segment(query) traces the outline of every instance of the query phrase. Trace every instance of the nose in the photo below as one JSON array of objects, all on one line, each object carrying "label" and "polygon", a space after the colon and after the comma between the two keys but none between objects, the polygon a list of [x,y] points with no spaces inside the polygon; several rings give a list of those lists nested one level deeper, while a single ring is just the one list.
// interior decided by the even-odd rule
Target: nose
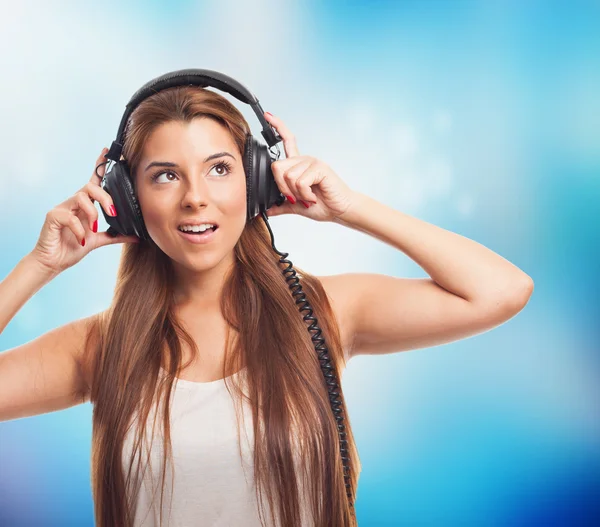
[{"label": "nose", "polygon": [[190,179],[183,184],[183,194],[181,204],[183,208],[206,206],[208,203],[209,194],[208,187],[201,174],[196,175],[191,174]]}]

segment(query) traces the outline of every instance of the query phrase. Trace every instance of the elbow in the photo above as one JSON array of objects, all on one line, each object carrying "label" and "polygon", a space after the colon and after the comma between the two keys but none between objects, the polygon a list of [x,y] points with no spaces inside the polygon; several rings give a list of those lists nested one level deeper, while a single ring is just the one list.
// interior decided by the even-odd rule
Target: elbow
[{"label": "elbow", "polygon": [[510,318],[523,309],[527,304],[533,292],[534,286],[533,280],[527,274],[515,281],[510,287],[503,287],[501,291],[497,291],[484,296],[476,302],[479,306],[481,310],[496,314],[501,313],[503,317]]},{"label": "elbow", "polygon": [[526,305],[529,300],[533,292],[534,288],[534,284],[533,280],[529,275],[525,275],[523,279],[519,285],[517,289],[517,294],[521,296],[524,300]]},{"label": "elbow", "polygon": [[532,278],[525,274],[524,277],[514,286],[505,303],[512,312],[517,313],[525,307],[531,298],[534,288],[534,283]]}]

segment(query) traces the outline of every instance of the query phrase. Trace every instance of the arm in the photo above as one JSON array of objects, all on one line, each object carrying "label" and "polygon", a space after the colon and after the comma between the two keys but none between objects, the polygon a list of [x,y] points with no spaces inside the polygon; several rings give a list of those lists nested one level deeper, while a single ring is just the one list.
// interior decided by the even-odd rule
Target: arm
[{"label": "arm", "polygon": [[499,255],[474,241],[393,209],[363,194],[357,193],[354,205],[335,222],[373,236],[405,253],[424,269],[431,277],[424,279],[408,279],[368,273],[352,273],[323,277],[328,291],[341,311],[339,318],[348,322],[342,332],[346,334],[345,341],[352,343],[349,356],[360,354],[387,353],[442,344],[476,334],[498,325],[515,315],[526,305],[533,291],[533,281],[528,275]]},{"label": "arm", "polygon": [[[0,421],[25,417],[62,409],[84,402],[85,385],[77,357],[82,350],[87,326],[93,317],[89,317],[57,328],[21,346],[0,352]],[[0,334],[29,298],[57,275],[40,266],[28,253],[0,284]]]},{"label": "arm", "polygon": [[24,258],[22,258],[8,276],[0,283],[0,335],[15,315],[33,295],[57,275],[44,268],[36,262],[29,252]]}]

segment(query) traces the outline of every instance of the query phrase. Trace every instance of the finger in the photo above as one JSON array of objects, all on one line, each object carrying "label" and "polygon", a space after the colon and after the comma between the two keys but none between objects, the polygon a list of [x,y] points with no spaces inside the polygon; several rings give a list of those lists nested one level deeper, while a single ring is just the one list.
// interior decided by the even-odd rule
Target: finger
[{"label": "finger", "polygon": [[89,182],[82,188],[83,192],[87,192],[91,201],[98,201],[108,216],[116,216],[117,214],[116,208],[114,208],[114,202],[110,194],[100,186],[90,182]]},{"label": "finger", "polygon": [[92,183],[99,185],[104,176],[108,160],[105,158],[105,154],[108,153],[109,148],[104,147],[99,157],[97,158],[94,170],[93,169],[92,175],[89,181]]},{"label": "finger", "polygon": [[265,118],[276,130],[282,138],[286,155],[286,157],[300,156],[295,137],[280,118],[276,117],[265,111]]},{"label": "finger", "polygon": [[281,193],[285,195],[288,200],[289,200],[288,196],[291,196],[293,204],[297,201],[297,194],[294,186],[287,178],[285,174],[289,172],[294,167],[301,165],[305,165],[311,161],[300,156],[299,158],[294,158],[275,161],[270,165],[277,185]]},{"label": "finger", "polygon": [[[307,159],[302,162],[296,164],[283,171],[282,177],[288,188],[290,188],[296,201],[306,199],[297,185],[297,179],[308,170],[312,163],[312,159]],[[314,197],[310,197],[309,201],[314,201]]]},{"label": "finger", "polygon": [[[92,202],[91,202],[87,193],[83,191],[80,191],[75,194],[76,205],[78,205],[78,209],[82,211],[85,215],[91,231],[97,232],[97,228],[98,212],[96,208]],[[93,230],[95,226],[96,230]]]},{"label": "finger", "polygon": [[296,192],[300,197],[300,199],[316,204],[317,200],[315,193],[312,190],[312,185],[318,184],[323,178],[321,174],[313,163],[305,169],[303,173],[297,176],[294,181]]},{"label": "finger", "polygon": [[66,209],[57,207],[51,210],[49,214],[54,223],[62,228],[63,227],[67,227],[73,234],[80,245],[85,245],[85,230],[81,221],[74,213]]},{"label": "finger", "polygon": [[285,200],[281,205],[278,206],[274,205],[267,209],[266,213],[268,217],[271,217],[286,214],[290,214],[295,212],[292,209],[292,205]]},{"label": "finger", "polygon": [[98,233],[97,240],[97,246],[99,247],[107,245],[122,243],[140,243],[141,239],[135,235],[124,235],[112,236],[106,231]]}]

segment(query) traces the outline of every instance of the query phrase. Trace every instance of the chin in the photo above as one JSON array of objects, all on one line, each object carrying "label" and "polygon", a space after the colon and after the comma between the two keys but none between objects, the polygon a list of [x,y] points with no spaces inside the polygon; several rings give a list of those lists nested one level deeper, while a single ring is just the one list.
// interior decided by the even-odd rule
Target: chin
[{"label": "chin", "polygon": [[[235,244],[232,247],[226,246],[224,235],[226,231],[221,224],[213,235],[217,236],[212,240],[206,243],[193,243],[188,241],[177,232],[172,236],[165,236],[164,230],[161,229],[157,236],[149,231],[150,235],[160,249],[175,262],[185,268],[194,271],[205,271],[218,265],[232,254]],[[241,237],[242,228],[239,234]]]},{"label": "chin", "polygon": [[221,246],[217,248],[213,247],[209,249],[204,246],[192,245],[183,249],[180,247],[170,252],[169,256],[183,267],[192,271],[202,272],[218,266],[224,263],[224,260],[228,260],[233,251],[233,247],[227,249]]}]

